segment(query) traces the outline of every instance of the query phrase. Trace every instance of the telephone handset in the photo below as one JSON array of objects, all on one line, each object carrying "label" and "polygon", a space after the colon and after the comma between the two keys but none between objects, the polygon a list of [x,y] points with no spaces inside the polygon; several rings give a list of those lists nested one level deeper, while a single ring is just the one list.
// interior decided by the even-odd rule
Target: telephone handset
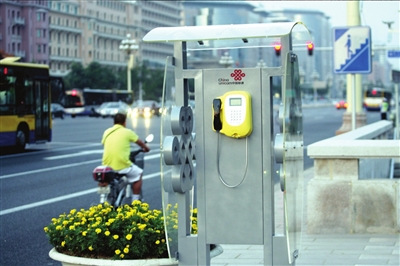
[{"label": "telephone handset", "polygon": [[248,92],[242,91],[231,91],[226,93],[222,96],[214,99],[213,102],[213,130],[223,134],[229,137],[236,138],[242,138],[246,137],[250,135],[252,131],[252,117],[251,96]]}]

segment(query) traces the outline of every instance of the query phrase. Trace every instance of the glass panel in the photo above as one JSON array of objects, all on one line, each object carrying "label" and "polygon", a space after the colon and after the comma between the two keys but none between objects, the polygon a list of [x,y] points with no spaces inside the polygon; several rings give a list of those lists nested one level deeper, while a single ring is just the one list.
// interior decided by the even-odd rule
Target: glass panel
[{"label": "glass panel", "polygon": [[288,255],[291,264],[297,256],[300,243],[302,214],[303,206],[303,135],[301,97],[301,93],[299,85],[299,73],[297,59],[292,63],[293,59],[289,53],[286,63],[286,77],[284,81],[284,121],[283,125],[284,143],[284,149],[283,172],[285,179],[284,205],[285,207],[285,224],[286,236],[288,240]]},{"label": "glass panel", "polygon": [[[166,165],[164,162],[163,153],[161,152],[161,171],[162,195],[163,212],[165,218],[164,220],[169,257],[174,257],[176,252],[178,251],[178,234],[177,225],[178,221],[177,206],[177,202],[174,192],[166,192],[171,190],[171,188],[167,188],[171,179],[172,166]],[[161,151],[163,150],[163,142],[166,136],[172,136],[171,123],[170,119],[171,109],[175,104],[175,69],[172,63],[172,57],[167,57],[164,76],[164,80],[162,102],[161,125]]]}]

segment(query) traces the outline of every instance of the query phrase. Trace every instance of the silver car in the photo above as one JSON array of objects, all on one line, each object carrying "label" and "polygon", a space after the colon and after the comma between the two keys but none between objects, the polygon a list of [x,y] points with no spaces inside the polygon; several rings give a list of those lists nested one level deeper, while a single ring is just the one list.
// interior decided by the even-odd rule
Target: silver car
[{"label": "silver car", "polygon": [[127,115],[128,115],[130,111],[130,107],[125,103],[123,102],[104,102],[96,111],[96,113],[100,116],[104,118],[108,117],[112,117],[116,114],[119,113],[123,113]]}]

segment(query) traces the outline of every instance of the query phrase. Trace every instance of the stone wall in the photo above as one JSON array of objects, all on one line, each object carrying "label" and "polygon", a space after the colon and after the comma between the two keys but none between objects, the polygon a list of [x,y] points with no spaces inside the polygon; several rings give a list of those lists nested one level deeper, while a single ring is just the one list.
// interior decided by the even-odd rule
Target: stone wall
[{"label": "stone wall", "polygon": [[[307,152],[310,157],[314,159],[314,175],[307,185],[307,231],[312,234],[349,233],[400,233],[400,178],[383,178],[384,173],[387,173],[390,165],[387,160],[400,159],[400,141],[385,139],[392,127],[389,121],[380,121],[355,130],[308,146]],[[386,163],[378,164],[379,160]]]}]

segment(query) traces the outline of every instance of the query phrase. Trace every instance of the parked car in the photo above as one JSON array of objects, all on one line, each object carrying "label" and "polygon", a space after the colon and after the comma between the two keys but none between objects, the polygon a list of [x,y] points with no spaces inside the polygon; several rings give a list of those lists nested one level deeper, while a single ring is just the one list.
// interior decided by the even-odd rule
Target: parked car
[{"label": "parked car", "polygon": [[57,103],[51,103],[51,111],[52,117],[53,119],[57,117],[63,119],[64,119],[64,110],[63,106]]},{"label": "parked car", "polygon": [[135,117],[143,117],[147,118],[151,117],[155,115],[160,117],[160,105],[158,102],[150,100],[146,100],[148,101],[144,101],[138,102],[140,101],[135,102],[132,106],[132,116]]},{"label": "parked car", "polygon": [[336,109],[347,109],[348,105],[346,101],[342,100],[341,100],[337,102],[335,106],[336,106]]},{"label": "parked car", "polygon": [[95,110],[95,111],[99,117],[100,116],[104,118],[109,117],[113,117],[115,114],[120,113],[124,113],[128,115],[129,115],[130,111],[130,107],[125,103],[120,101],[121,102],[106,102],[101,105],[100,106],[100,107]]}]

